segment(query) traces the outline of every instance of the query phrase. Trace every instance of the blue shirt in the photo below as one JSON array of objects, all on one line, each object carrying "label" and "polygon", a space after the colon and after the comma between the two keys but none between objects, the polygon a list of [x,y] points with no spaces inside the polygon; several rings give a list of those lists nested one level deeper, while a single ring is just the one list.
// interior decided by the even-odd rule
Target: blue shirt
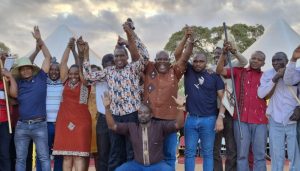
[{"label": "blue shirt", "polygon": [[19,119],[22,120],[26,120],[43,117],[46,117],[46,105],[47,83],[47,74],[42,70],[40,70],[37,75],[33,76],[32,80],[28,81],[29,80],[21,80],[23,79],[18,80],[18,92],[19,112]]},{"label": "blue shirt", "polygon": [[186,72],[184,77],[185,93],[187,95],[188,95],[186,102],[186,106],[188,113],[199,116],[212,116],[217,115],[218,111],[217,110],[217,96],[218,98],[217,91],[219,90],[223,90],[224,88],[224,83],[221,78],[220,76],[215,73],[210,74],[205,70],[201,72],[197,72],[193,70],[192,65],[188,63]]}]

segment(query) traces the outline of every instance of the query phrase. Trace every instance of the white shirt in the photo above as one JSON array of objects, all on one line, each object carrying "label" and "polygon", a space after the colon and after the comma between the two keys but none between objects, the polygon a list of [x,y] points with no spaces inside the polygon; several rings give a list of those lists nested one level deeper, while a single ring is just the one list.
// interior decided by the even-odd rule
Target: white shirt
[{"label": "white shirt", "polygon": [[102,114],[105,114],[105,108],[103,104],[102,97],[103,95],[104,97],[104,93],[105,91],[109,91],[108,83],[105,81],[101,82],[97,82],[95,86],[96,88],[96,104],[98,112]]},{"label": "white shirt", "polygon": [[[266,114],[270,115],[273,119],[275,122],[284,124],[284,125],[296,123],[295,121],[290,121],[289,118],[292,115],[295,108],[298,104],[296,100],[293,96],[288,87],[282,78],[280,78],[277,84],[275,84],[272,80],[272,79],[276,74],[277,72],[273,69],[272,69],[263,73],[263,74],[260,81],[260,85],[258,89],[258,96],[261,98],[265,98],[269,93],[275,85],[277,86],[276,87],[273,94],[270,99],[267,109]],[[297,88],[296,86],[292,86],[293,91],[297,94]]]}]

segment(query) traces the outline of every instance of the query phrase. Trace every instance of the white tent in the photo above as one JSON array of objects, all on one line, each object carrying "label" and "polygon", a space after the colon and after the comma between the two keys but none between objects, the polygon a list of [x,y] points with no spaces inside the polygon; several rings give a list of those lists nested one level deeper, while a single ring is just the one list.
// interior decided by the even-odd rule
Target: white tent
[{"label": "white tent", "polygon": [[[57,27],[54,32],[47,37],[44,41],[48,48],[52,56],[52,57],[56,57],[58,63],[59,62],[60,63],[62,57],[65,49],[68,43],[70,38],[73,37],[77,38],[75,34],[65,25],[60,25],[62,26]],[[101,57],[98,56],[95,52],[90,49],[90,60],[91,64],[95,64],[99,66],[101,66]],[[34,62],[37,66],[41,67],[42,63],[44,59],[43,53],[40,51],[36,58]],[[69,68],[72,64],[75,64],[74,59],[72,52],[70,52],[68,63]],[[28,56],[34,51],[32,51],[26,56]]]},{"label": "white tent", "polygon": [[245,51],[244,51],[243,55],[248,59],[250,58],[252,53],[258,50],[263,51],[266,55],[265,65],[262,69],[264,70],[272,68],[272,58],[275,53],[280,51],[285,52],[288,56],[289,60],[290,59],[295,48],[299,45],[300,45],[300,37],[284,20],[280,19],[281,20],[278,20],[266,29],[264,34]]}]

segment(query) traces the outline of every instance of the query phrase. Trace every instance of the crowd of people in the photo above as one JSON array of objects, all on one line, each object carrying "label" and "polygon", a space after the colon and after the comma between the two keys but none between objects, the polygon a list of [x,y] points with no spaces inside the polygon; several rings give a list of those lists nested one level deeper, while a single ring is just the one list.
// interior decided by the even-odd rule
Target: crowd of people
[{"label": "crowd of people", "polygon": [[[30,154],[32,150],[32,142],[36,145],[36,170],[51,171],[51,159],[55,160],[53,171],[70,171],[74,168],[78,171],[87,171],[91,154],[95,161],[96,171],[175,171],[178,141],[177,131],[184,129],[185,154],[184,165],[186,171],[195,171],[195,159],[200,140],[204,171],[222,171],[221,143],[224,136],[226,147],[225,171],[267,171],[265,151],[269,137],[272,171],[283,171],[287,153],[290,171],[300,171],[300,108],[299,91],[300,73],[295,64],[300,57],[300,46],[296,48],[290,60],[284,52],[279,51],[272,56],[272,61],[267,61],[264,53],[258,50],[253,53],[248,63],[247,59],[238,52],[234,42],[225,41],[222,47],[216,47],[213,53],[214,63],[208,67],[208,58],[205,53],[194,51],[195,40],[192,28],[187,26],[184,30],[184,35],[174,51],[175,62],[171,61],[169,53],[165,51],[158,51],[153,62],[150,59],[148,50],[137,34],[132,20],[128,19],[122,26],[127,38],[119,37],[113,52],[103,56],[101,66],[89,63],[89,44],[82,38],[70,38],[59,64],[53,56],[42,39],[39,28],[35,26],[32,34],[36,42],[36,49],[31,56],[18,58],[10,72],[1,66],[0,96],[0,171],[20,171],[31,170]],[[41,68],[33,64],[36,56],[41,50],[45,57]],[[183,79],[185,96],[178,95],[180,79]],[[261,69],[265,62],[272,62],[273,68],[264,72]],[[68,67],[67,63],[71,52],[76,63]],[[7,52],[1,52],[1,62],[5,63]],[[13,128],[13,134],[8,133],[10,123]],[[12,123],[8,116],[9,111],[12,118]],[[10,99],[4,98],[7,93]],[[5,106],[8,101],[10,107]]]}]

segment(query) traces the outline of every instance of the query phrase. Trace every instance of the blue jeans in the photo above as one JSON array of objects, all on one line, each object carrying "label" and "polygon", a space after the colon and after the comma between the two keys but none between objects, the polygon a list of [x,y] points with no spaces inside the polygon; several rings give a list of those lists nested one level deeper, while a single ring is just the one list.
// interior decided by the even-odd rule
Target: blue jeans
[{"label": "blue jeans", "polygon": [[32,139],[36,146],[36,149],[38,158],[41,162],[42,170],[45,171],[49,171],[51,170],[49,153],[48,140],[47,121],[30,124],[25,123],[18,121],[16,126],[14,139],[15,141],[15,145],[17,157],[16,162],[16,171],[25,171],[26,166],[26,162],[28,150],[28,146],[31,139]]},{"label": "blue jeans", "polygon": [[173,171],[175,171],[176,154],[177,142],[177,133],[175,132],[176,133],[172,133],[167,136],[164,141],[164,149],[163,147],[164,153],[165,161],[168,165],[172,167]]},{"label": "blue jeans", "polygon": [[[51,122],[47,122],[48,134],[48,143],[50,155],[52,154],[52,150],[54,142],[55,132],[55,123]],[[56,156],[58,155],[54,156],[54,170],[52,171],[62,171],[63,161],[63,156]],[[40,171],[42,170],[40,161],[37,158],[36,163],[36,171]]]},{"label": "blue jeans", "polygon": [[215,133],[214,128],[215,128],[216,116],[199,117],[188,114],[185,124],[184,130],[185,146],[185,171],[194,171],[195,167],[195,157],[197,148],[198,140],[200,139],[202,149],[203,159],[203,170],[206,171],[213,171],[213,150],[215,137]]},{"label": "blue jeans", "polygon": [[118,171],[171,171],[173,170],[166,162],[162,161],[158,163],[153,164],[146,166],[143,165],[133,160],[128,162],[127,162],[123,164],[115,170]]},{"label": "blue jeans", "polygon": [[234,121],[234,134],[237,147],[237,170],[240,171],[250,171],[248,159],[250,145],[251,143],[254,160],[253,169],[255,171],[266,171],[266,164],[265,153],[267,141],[267,124],[251,124],[243,122],[240,124],[243,137],[243,139],[241,139],[237,121]]},{"label": "blue jeans", "polygon": [[300,149],[300,121],[298,121],[297,124],[297,134],[298,146]]},{"label": "blue jeans", "polygon": [[11,169],[11,164],[10,151],[11,135],[9,132],[8,126],[8,122],[0,122],[0,171],[10,171]]},{"label": "blue jeans", "polygon": [[297,140],[297,124],[292,124],[284,125],[280,123],[275,122],[270,116],[269,123],[269,136],[270,140],[271,160],[273,161],[277,161],[271,163],[272,171],[280,171],[284,170],[285,154],[285,143],[286,141],[287,145],[288,158],[290,162],[290,171],[296,171],[300,170],[300,154],[298,145]]}]

